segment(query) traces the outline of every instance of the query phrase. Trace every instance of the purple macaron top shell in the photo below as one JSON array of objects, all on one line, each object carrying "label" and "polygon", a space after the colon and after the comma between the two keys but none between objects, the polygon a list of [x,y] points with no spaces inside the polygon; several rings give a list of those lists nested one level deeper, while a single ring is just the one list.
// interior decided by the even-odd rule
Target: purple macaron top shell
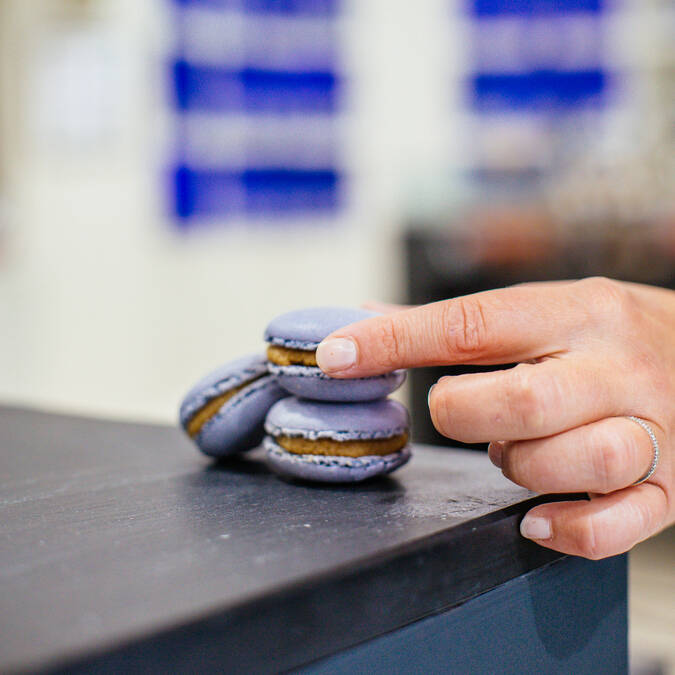
[{"label": "purple macaron top shell", "polygon": [[211,400],[241,385],[242,383],[260,376],[267,372],[267,361],[264,355],[258,354],[251,354],[234,360],[222,365],[198,381],[187,393],[184,397],[180,407],[179,418],[182,426],[186,427],[192,417],[199,410]]},{"label": "purple macaron top shell", "polygon": [[279,401],[270,410],[265,421],[265,430],[272,436],[291,436],[307,438],[313,440],[325,438],[341,441],[389,438],[409,431],[410,421],[408,411],[402,404],[391,399],[345,404],[314,401],[290,397]]},{"label": "purple macaron top shell", "polygon": [[355,322],[376,316],[375,312],[362,309],[339,307],[321,307],[303,309],[289,312],[275,318],[268,325],[263,339],[272,344],[294,349],[314,350],[322,340],[336,330]]}]

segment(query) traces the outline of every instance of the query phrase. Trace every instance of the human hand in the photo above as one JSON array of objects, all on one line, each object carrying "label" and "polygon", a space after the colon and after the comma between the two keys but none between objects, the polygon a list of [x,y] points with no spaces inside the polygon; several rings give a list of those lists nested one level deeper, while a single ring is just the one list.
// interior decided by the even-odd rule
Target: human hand
[{"label": "human hand", "polygon": [[[490,442],[489,456],[508,479],[539,493],[588,492],[590,500],[542,504],[531,509],[521,523],[522,535],[561,552],[597,559],[623,552],[675,521],[674,467],[675,409],[675,291],[596,278],[574,282],[521,285],[395,311],[345,327],[323,340],[317,351],[317,364],[332,377],[344,378],[370,376],[401,368],[453,364],[520,364],[511,369],[441,378],[428,393],[432,421],[441,434],[465,442]],[[648,472],[654,453],[649,434],[628,416],[643,418],[653,430],[661,448],[658,468],[644,484],[632,485]]]}]

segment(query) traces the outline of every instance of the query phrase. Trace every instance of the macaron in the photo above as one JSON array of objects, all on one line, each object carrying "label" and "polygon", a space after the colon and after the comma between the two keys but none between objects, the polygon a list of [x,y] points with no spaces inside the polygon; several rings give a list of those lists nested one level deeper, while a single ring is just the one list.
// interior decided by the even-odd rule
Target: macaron
[{"label": "macaron", "polygon": [[376,316],[375,312],[359,309],[336,307],[321,307],[294,311],[278,316],[267,325],[264,338],[269,344],[267,352],[270,373],[274,374],[279,384],[291,394],[308,399],[341,402],[367,401],[382,398],[397,389],[405,379],[405,372],[401,370],[372,377],[348,379],[336,379],[325,375],[316,364],[316,349],[322,340],[336,330],[357,321]]},{"label": "macaron", "polygon": [[314,401],[290,397],[279,401],[269,411],[265,424],[266,436],[264,442],[269,466],[280,475],[320,482],[355,482],[391,472],[407,462],[411,454],[409,439],[410,420],[406,408],[396,401],[389,399],[348,404]]},{"label": "macaron", "polygon": [[185,396],[180,407],[179,417],[181,426],[205,454],[215,457],[222,457],[257,446],[263,440],[265,416],[273,404],[288,395],[268,373],[265,355],[255,354],[237,359],[221,366],[197,382]]}]

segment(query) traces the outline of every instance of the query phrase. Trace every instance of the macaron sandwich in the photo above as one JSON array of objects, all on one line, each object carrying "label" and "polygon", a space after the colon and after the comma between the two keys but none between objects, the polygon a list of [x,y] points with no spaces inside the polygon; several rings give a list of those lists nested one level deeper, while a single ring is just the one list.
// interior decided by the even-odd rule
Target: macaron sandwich
[{"label": "macaron sandwich", "polygon": [[264,427],[268,435],[264,442],[270,466],[281,474],[301,479],[326,482],[354,482],[390,472],[405,463],[410,457],[408,412],[400,403],[388,399],[348,404],[313,401],[291,397],[279,401],[271,408]]},{"label": "macaron sandwich", "polygon": [[305,398],[338,402],[366,401],[380,399],[397,389],[405,379],[405,372],[400,370],[378,376],[345,380],[331,378],[322,372],[316,363],[316,350],[320,342],[332,332],[347,325],[377,315],[366,310],[335,307],[322,307],[294,311],[281,315],[269,323],[265,332],[265,339],[268,343],[267,355],[270,373],[276,376],[279,384],[290,393]]},{"label": "macaron sandwich", "polygon": [[205,454],[216,457],[222,457],[260,445],[264,434],[264,419],[271,406],[279,400],[288,395],[268,373],[266,357],[256,354],[237,359],[221,366],[197,382],[184,397],[179,413],[180,423],[188,435]]}]

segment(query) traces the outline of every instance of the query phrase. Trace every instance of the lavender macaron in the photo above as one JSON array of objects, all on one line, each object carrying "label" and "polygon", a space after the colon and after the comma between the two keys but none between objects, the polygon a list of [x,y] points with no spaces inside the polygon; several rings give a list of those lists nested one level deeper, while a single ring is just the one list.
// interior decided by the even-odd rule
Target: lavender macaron
[{"label": "lavender macaron", "polygon": [[258,446],[263,439],[265,416],[273,404],[288,395],[267,372],[267,363],[264,356],[256,354],[240,358],[223,365],[202,379],[186,394],[180,407],[179,417],[181,426],[205,454],[215,457],[222,457]]},{"label": "lavender macaron", "polygon": [[400,370],[372,377],[349,379],[337,379],[329,377],[318,368],[316,360],[316,349],[322,340],[336,330],[352,323],[375,316],[375,313],[360,309],[333,307],[323,307],[293,311],[282,315],[269,322],[264,337],[269,344],[267,355],[269,362],[269,371],[276,377],[279,384],[290,393],[300,397],[317,400],[341,402],[367,401],[382,398],[397,389],[405,379],[405,372]]},{"label": "lavender macaron", "polygon": [[285,476],[320,482],[355,482],[391,472],[407,462],[410,457],[409,433],[410,421],[406,407],[391,399],[348,404],[313,401],[289,397],[278,402],[270,409],[265,423],[266,437],[264,441],[268,463],[273,470]]}]

